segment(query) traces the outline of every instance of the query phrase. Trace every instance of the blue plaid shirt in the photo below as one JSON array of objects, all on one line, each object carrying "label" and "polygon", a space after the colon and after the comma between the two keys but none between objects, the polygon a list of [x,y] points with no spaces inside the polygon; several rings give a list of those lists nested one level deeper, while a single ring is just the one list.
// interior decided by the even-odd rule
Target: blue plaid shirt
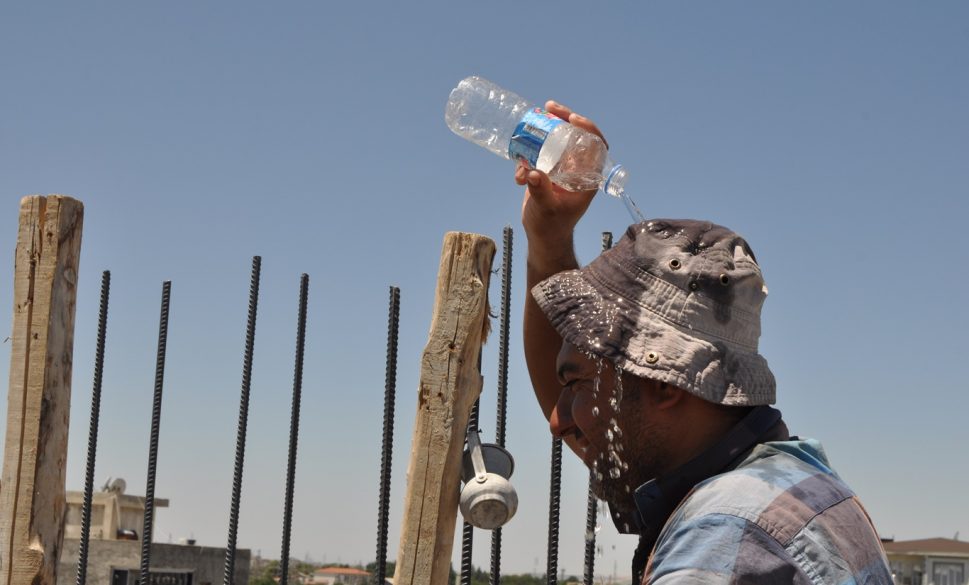
[{"label": "blue plaid shirt", "polygon": [[759,443],[735,468],[697,483],[671,515],[659,534],[646,565],[643,583],[659,585],[678,584],[889,584],[893,582],[879,538],[866,512],[853,492],[830,467],[820,444],[813,440],[793,440]]}]

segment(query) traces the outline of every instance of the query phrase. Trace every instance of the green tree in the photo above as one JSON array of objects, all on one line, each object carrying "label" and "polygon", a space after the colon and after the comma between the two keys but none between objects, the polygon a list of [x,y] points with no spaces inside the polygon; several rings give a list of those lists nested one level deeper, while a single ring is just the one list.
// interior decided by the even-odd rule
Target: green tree
[{"label": "green tree", "polygon": [[[394,574],[396,565],[396,561],[385,561],[385,574],[388,578],[392,578]],[[377,566],[377,562],[376,560],[367,564],[363,569],[369,572],[373,575],[376,574]]]}]

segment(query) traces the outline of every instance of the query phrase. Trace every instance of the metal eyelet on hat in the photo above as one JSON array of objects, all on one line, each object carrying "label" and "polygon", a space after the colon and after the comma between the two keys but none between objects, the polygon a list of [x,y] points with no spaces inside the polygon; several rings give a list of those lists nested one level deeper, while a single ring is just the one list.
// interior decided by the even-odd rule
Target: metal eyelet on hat
[{"label": "metal eyelet on hat", "polygon": [[669,261],[669,265],[670,269],[675,270],[676,270],[680,269],[682,265],[680,261],[679,260],[674,258]]},{"label": "metal eyelet on hat", "polygon": [[728,275],[724,273],[720,275],[719,280],[720,278],[720,283],[725,286],[729,284],[729,280],[730,280]]},{"label": "metal eyelet on hat", "polygon": [[651,351],[646,354],[646,362],[652,364],[656,363],[658,361],[659,357],[657,353]]},{"label": "metal eyelet on hat", "polygon": [[698,289],[698,285],[697,281],[694,280],[689,283],[689,288],[694,291]]}]

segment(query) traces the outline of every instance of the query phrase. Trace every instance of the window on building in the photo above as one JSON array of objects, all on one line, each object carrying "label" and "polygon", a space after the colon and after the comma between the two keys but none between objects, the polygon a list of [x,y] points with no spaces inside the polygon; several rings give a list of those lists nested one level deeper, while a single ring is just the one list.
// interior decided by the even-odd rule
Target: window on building
[{"label": "window on building", "polygon": [[965,576],[965,567],[963,563],[941,562],[936,562],[933,566],[933,579],[934,585],[966,585]]}]

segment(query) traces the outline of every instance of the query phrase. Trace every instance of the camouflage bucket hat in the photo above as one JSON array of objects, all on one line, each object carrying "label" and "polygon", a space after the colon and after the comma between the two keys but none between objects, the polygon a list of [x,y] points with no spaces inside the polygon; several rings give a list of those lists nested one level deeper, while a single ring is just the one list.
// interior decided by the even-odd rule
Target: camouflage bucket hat
[{"label": "camouflage bucket hat", "polygon": [[721,226],[704,221],[655,219],[630,226],[618,244],[581,269],[561,272],[536,285],[531,293],[562,338],[581,350],[610,360],[625,371],[638,376],[672,384],[711,402],[738,406],[770,404],[775,402],[775,380],[764,358],[758,354],[761,307],[768,291],[753,253],[744,238]]}]

